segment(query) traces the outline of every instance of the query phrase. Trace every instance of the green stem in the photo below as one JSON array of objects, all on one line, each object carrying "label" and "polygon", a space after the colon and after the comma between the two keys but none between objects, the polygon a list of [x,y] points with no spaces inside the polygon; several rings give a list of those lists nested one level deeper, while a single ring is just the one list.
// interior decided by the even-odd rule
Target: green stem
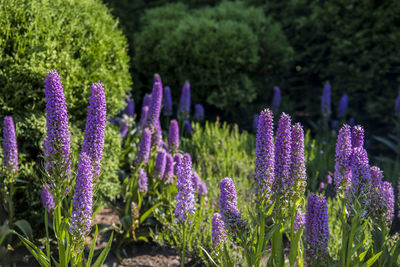
[{"label": "green stem", "polygon": [[185,261],[185,256],[186,240],[186,228],[184,222],[183,225],[183,243],[182,247],[181,262],[181,267],[184,267]]},{"label": "green stem", "polygon": [[346,214],[345,203],[344,198],[341,198],[342,212],[341,217],[342,215],[342,248],[341,257],[342,262],[341,266],[346,266],[346,257],[347,243],[347,239],[346,220]]},{"label": "green stem", "polygon": [[9,222],[9,227],[12,228],[13,224],[14,211],[13,202],[14,186],[12,182],[10,184],[10,193],[8,199],[8,206]]},{"label": "green stem", "polygon": [[51,266],[50,253],[49,239],[48,224],[48,214],[46,209],[44,209],[45,215],[45,221],[46,237],[46,253],[47,257],[49,260],[49,266]]}]

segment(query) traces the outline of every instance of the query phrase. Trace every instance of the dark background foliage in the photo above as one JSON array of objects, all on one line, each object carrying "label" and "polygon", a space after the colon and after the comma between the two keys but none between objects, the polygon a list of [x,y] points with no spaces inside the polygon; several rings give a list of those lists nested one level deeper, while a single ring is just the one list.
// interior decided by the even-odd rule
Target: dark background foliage
[{"label": "dark background foliage", "polygon": [[[283,30],[285,36],[281,38],[271,38],[274,42],[273,46],[281,49],[267,51],[272,42],[263,42],[258,38],[258,48],[270,53],[270,57],[264,58],[259,54],[258,64],[270,66],[284,66],[271,75],[268,71],[263,70],[253,73],[251,67],[239,70],[247,79],[240,79],[244,86],[220,86],[216,91],[230,91],[228,95],[221,94],[220,102],[230,102],[231,94],[238,97],[247,96],[238,108],[236,113],[227,113],[223,107],[212,104],[217,101],[206,92],[197,94],[195,100],[215,107],[207,109],[206,116],[213,117],[218,114],[231,121],[239,121],[242,126],[250,127],[252,113],[271,103],[272,87],[277,84],[281,87],[283,97],[282,110],[299,115],[297,119],[305,121],[320,118],[320,98],[324,81],[330,80],[332,87],[333,118],[335,116],[339,99],[345,93],[349,94],[350,106],[350,116],[354,117],[357,123],[361,123],[371,132],[378,135],[387,132],[389,123],[393,115],[393,108],[398,89],[400,50],[396,47],[400,40],[399,20],[400,3],[396,1],[356,0],[346,1],[296,0],[276,1],[247,0],[238,4],[250,7],[233,10],[246,19],[245,10],[263,11],[264,15],[250,16],[253,23],[275,25]],[[138,48],[136,41],[148,32],[151,27],[165,20],[161,14],[168,11],[168,7],[158,9],[159,19],[150,16],[156,11],[151,8],[163,6],[172,1],[124,1],[104,0],[113,10],[113,14],[119,17],[130,44],[130,55],[137,58],[144,56],[136,53]],[[169,26],[174,31],[160,34],[169,36],[171,41],[180,34],[188,34],[179,28],[178,20],[182,17],[189,17],[200,22],[207,12],[221,15],[223,7],[227,10],[231,6],[225,3],[219,6],[220,1],[184,1],[187,6],[187,14],[176,15],[168,20],[178,22]],[[168,73],[163,73],[165,66],[160,66],[163,59],[159,58],[159,67],[152,61],[132,61],[131,70],[135,78],[135,95],[137,100],[151,89],[151,81],[147,72],[160,72],[169,81]],[[182,69],[187,64],[196,64],[209,58],[209,53],[203,53],[193,60],[188,50],[181,50],[178,58],[171,57],[168,68],[178,72],[178,76],[184,76]],[[186,70],[186,78],[192,81],[194,90],[200,90],[195,83],[200,81],[197,76],[191,76],[191,70]],[[180,84],[172,82],[175,96],[179,95],[183,77],[178,77]],[[222,66],[213,66],[227,72],[235,72],[235,66],[226,64]],[[212,47],[213,37],[206,35],[196,42],[206,42],[207,46]],[[249,25],[250,21],[233,16],[232,20],[239,24]],[[172,46],[166,38],[163,43],[163,51]],[[148,51],[155,52],[161,44],[157,46],[147,46]],[[293,48],[293,53],[285,53],[285,58],[281,57],[282,50],[288,52]],[[217,7],[214,11],[204,6]],[[220,71],[207,69],[206,73]],[[252,32],[258,37],[265,35]],[[219,77],[214,77],[212,82],[216,82]],[[190,34],[186,40],[190,45]],[[230,53],[236,51],[232,49],[225,52]],[[146,18],[152,17],[151,24]]]}]

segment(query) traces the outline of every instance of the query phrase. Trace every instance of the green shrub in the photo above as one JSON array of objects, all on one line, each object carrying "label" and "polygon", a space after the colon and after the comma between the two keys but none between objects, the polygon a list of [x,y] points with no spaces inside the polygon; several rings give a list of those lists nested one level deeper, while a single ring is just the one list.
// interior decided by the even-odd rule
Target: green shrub
[{"label": "green shrub", "polygon": [[[163,83],[172,87],[174,99],[178,99],[184,80],[190,80],[192,88],[192,103],[204,103],[232,118],[241,113],[249,111],[245,108],[257,97],[263,98],[270,93],[264,93],[263,88],[273,86],[276,81],[280,79],[282,70],[287,68],[292,51],[278,24],[265,17],[261,10],[247,6],[242,2],[223,2],[217,6],[197,9],[191,9],[180,3],[147,10],[141,21],[142,31],[135,36],[135,62],[137,70],[144,76],[151,77],[153,72],[159,72],[163,79]],[[145,88],[149,88],[150,84],[145,84]]]},{"label": "green shrub", "polygon": [[[110,14],[107,8],[99,0],[56,0],[52,1],[26,0],[2,0],[0,6],[0,119],[9,114],[13,116],[15,121],[21,162],[26,166],[21,168],[21,179],[28,181],[25,192],[18,192],[20,202],[31,205],[40,205],[40,189],[42,142],[46,131],[45,118],[44,77],[49,70],[57,69],[62,81],[66,98],[72,136],[72,142],[75,154],[80,150],[81,138],[85,123],[91,83],[99,80],[103,82],[106,92],[108,117],[113,117],[122,109],[124,93],[129,90],[132,83],[129,71],[129,63],[126,40],[118,28],[118,23]],[[101,182],[100,191],[110,197],[115,197],[119,183],[116,175],[121,139],[117,131],[107,129],[104,157],[102,161],[104,174]],[[32,212],[25,207],[22,211]]]}]

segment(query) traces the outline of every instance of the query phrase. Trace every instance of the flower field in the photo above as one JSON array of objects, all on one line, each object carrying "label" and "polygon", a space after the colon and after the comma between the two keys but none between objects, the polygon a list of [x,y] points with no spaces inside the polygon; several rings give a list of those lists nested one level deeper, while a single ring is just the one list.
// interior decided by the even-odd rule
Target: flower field
[{"label": "flower field", "polygon": [[[300,123],[293,122],[289,114],[279,112],[281,90],[276,86],[272,109],[265,108],[256,117],[254,124],[256,135],[240,132],[237,125],[232,127],[218,120],[214,123],[204,122],[204,107],[199,104],[195,104],[195,114],[191,116],[190,82],[184,84],[175,120],[170,87],[163,87],[161,77],[155,74],[152,92],[144,98],[141,112],[136,117],[134,100],[126,98],[127,105],[120,115],[106,122],[107,100],[102,82],[92,83],[83,141],[79,154],[71,148],[68,110],[61,78],[55,69],[45,75],[46,126],[47,130],[42,147],[42,194],[44,236],[33,234],[28,220],[15,217],[14,208],[15,191],[23,189],[24,180],[19,179],[20,163],[16,131],[12,116],[4,117],[1,193],[6,217],[1,231],[0,244],[4,247],[23,246],[41,266],[102,266],[111,250],[120,260],[130,247],[149,241],[174,248],[179,252],[181,265],[239,266],[395,266],[399,265],[400,241],[392,223],[395,218],[395,197],[393,184],[385,180],[380,167],[371,165],[364,138],[363,126],[338,125],[339,131],[328,127],[331,110],[329,83],[325,84],[321,99],[322,127],[327,127],[324,134],[333,144],[331,149],[325,144],[325,152],[319,148]],[[102,162],[106,127],[118,127],[123,138],[120,170],[122,183],[120,197],[113,201],[99,201],[97,185],[102,178]],[[92,222],[95,215],[106,205],[118,214],[119,222],[112,225]],[[347,95],[340,100],[339,113],[345,117],[348,104]],[[326,178],[321,180],[314,176],[320,167],[329,169]],[[107,244],[101,251],[95,251],[97,238]],[[87,242],[88,235],[93,242]],[[395,110],[399,109],[397,100]]]}]

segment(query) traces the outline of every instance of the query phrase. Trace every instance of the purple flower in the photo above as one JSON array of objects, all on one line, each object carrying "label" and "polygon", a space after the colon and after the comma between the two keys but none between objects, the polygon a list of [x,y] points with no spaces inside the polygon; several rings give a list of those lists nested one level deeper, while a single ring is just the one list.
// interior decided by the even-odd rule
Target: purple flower
[{"label": "purple flower", "polygon": [[214,247],[216,247],[226,242],[226,231],[225,224],[223,220],[221,215],[218,213],[214,213],[212,220],[212,238]]},{"label": "purple flower", "polygon": [[325,189],[325,183],[323,182],[320,183],[320,188],[321,190]]},{"label": "purple flower", "polygon": [[190,121],[186,120],[184,122],[184,131],[189,134],[191,134],[193,130],[192,126]]},{"label": "purple flower", "polygon": [[166,157],[166,161],[164,174],[163,179],[166,182],[173,182],[174,174],[174,162],[172,157],[171,154],[167,153]]},{"label": "purple flower", "polygon": [[178,175],[178,167],[182,160],[182,155],[180,153],[176,153],[174,157],[174,174],[177,175]]},{"label": "purple flower", "polygon": [[191,98],[190,83],[187,81],[186,81],[182,89],[181,97],[180,100],[178,108],[178,119],[181,120],[188,120],[190,115],[190,108]]},{"label": "purple flower", "polygon": [[300,227],[305,224],[305,215],[300,209],[296,214],[294,224],[294,231],[297,232]]},{"label": "purple flower", "polygon": [[259,115],[257,114],[255,114],[253,120],[253,130],[256,131],[257,131],[258,127],[259,119]]},{"label": "purple flower", "polygon": [[292,128],[291,133],[291,159],[290,182],[290,186],[295,186],[294,190],[298,196],[303,195],[305,190],[306,184],[306,171],[304,153],[304,134],[302,125],[300,123],[296,123]]},{"label": "purple flower", "polygon": [[138,166],[142,163],[145,164],[148,162],[151,146],[151,131],[147,128],[145,129],[144,129],[139,147],[137,154],[136,161],[136,166]]},{"label": "purple flower", "polygon": [[337,139],[336,148],[335,171],[334,176],[334,180],[337,191],[346,191],[350,185],[351,181],[351,167],[350,163],[352,151],[351,137],[351,133],[350,126],[344,125],[339,131]]},{"label": "purple flower", "polygon": [[171,120],[170,122],[169,131],[168,146],[168,150],[172,153],[176,152],[179,148],[179,129],[178,122],[175,120]]},{"label": "purple flower", "polygon": [[370,187],[371,179],[371,174],[368,159],[367,151],[361,147],[353,148],[352,159],[351,158],[352,166],[352,178],[351,183],[352,181],[351,187],[352,185],[353,192],[363,197],[365,193],[368,193]]},{"label": "purple flower", "polygon": [[102,151],[103,153],[104,144],[106,121],[106,100],[102,83],[98,82],[92,84],[91,93],[87,115],[86,125],[82,150],[85,153],[90,157],[93,168],[95,179],[99,176],[101,167]]},{"label": "purple flower", "polygon": [[354,148],[359,147],[363,147],[364,139],[364,130],[362,126],[358,125],[352,127],[351,140],[352,138],[352,147]]},{"label": "purple flower", "polygon": [[201,182],[198,190],[198,193],[200,197],[204,195],[207,195],[208,194],[208,190],[207,185],[205,182]]},{"label": "purple flower", "polygon": [[48,184],[47,186],[46,184],[42,186],[42,190],[41,195],[42,203],[44,207],[47,211],[49,213],[50,213],[54,210],[55,206],[54,200],[52,195],[51,194],[48,190]]},{"label": "purple flower", "polygon": [[256,144],[255,174],[257,192],[262,195],[268,198],[271,190],[271,186],[273,182],[274,178],[274,151],[273,128],[273,114],[269,109],[265,109],[260,113],[258,121],[258,126]]},{"label": "purple flower", "polygon": [[238,227],[241,227],[243,224],[240,213],[237,207],[237,198],[235,185],[231,178],[227,177],[222,179],[220,183],[220,207],[222,218],[225,223],[231,232]]},{"label": "purple flower", "polygon": [[392,185],[390,182],[382,182],[382,193],[384,202],[385,210],[385,218],[387,221],[391,221],[393,219],[394,215],[394,193]]},{"label": "purple flower", "polygon": [[199,174],[195,171],[192,171],[192,179],[193,187],[195,191],[196,192],[198,193],[200,189],[201,181]]},{"label": "purple flower", "polygon": [[308,197],[307,211],[305,217],[305,235],[306,255],[312,259],[320,258],[328,255],[329,228],[328,221],[328,216],[326,200],[324,196],[319,196],[311,193]]},{"label": "purple flower", "polygon": [[54,160],[55,156],[59,160],[58,164],[68,173],[70,169],[70,138],[69,123],[66,104],[61,81],[59,76],[56,70],[50,70],[45,77],[45,88],[46,110],[46,119],[47,135],[44,142],[44,154],[46,161],[45,166],[48,173],[50,174],[52,168],[56,163]]},{"label": "purple flower", "polygon": [[79,239],[83,238],[89,232],[91,227],[92,207],[92,199],[93,195],[92,188],[93,173],[91,160],[89,155],[84,152],[82,152],[80,156],[80,160],[78,165],[76,182],[72,206],[70,231],[73,235]]},{"label": "purple flower", "polygon": [[158,152],[156,159],[155,165],[153,171],[153,176],[160,179],[163,179],[166,165],[166,152],[162,149],[161,148]]},{"label": "purple flower", "polygon": [[150,94],[146,94],[143,99],[142,107],[146,106],[150,106],[150,105],[152,101],[152,95]]},{"label": "purple flower", "polygon": [[166,86],[165,88],[164,86],[164,96],[163,115],[166,116],[171,116],[173,112],[172,100],[171,91],[170,87]]},{"label": "purple flower", "polygon": [[16,172],[19,168],[18,161],[18,151],[17,142],[14,124],[13,118],[10,116],[5,116],[4,118],[3,135],[3,165],[7,168],[9,168],[12,172]]},{"label": "purple flower", "polygon": [[143,106],[142,109],[141,118],[139,124],[139,128],[142,129],[145,127],[148,115],[148,113],[149,107],[147,106]]},{"label": "purple flower", "polygon": [[155,128],[157,127],[157,123],[159,120],[160,113],[161,109],[162,99],[163,88],[162,86],[161,77],[157,74],[155,74],[153,87],[151,101],[149,108],[148,116],[147,121],[147,126],[151,128]]},{"label": "purple flower", "polygon": [[124,114],[125,114],[130,117],[133,118],[134,116],[135,106],[134,101],[131,97],[127,97],[126,96],[125,101],[127,104],[126,109],[125,107]]},{"label": "purple flower", "polygon": [[140,169],[138,173],[138,188],[139,192],[147,192],[148,190],[148,180],[147,173],[142,169]]},{"label": "purple flower", "polygon": [[339,103],[338,112],[338,117],[341,118],[345,118],[348,108],[348,95],[344,93]]},{"label": "purple flower", "polygon": [[199,122],[204,120],[204,107],[200,104],[196,104],[195,107],[195,112],[194,119]]},{"label": "purple flower", "polygon": [[324,86],[323,93],[321,100],[321,110],[324,117],[329,117],[331,113],[331,99],[330,94],[331,90],[331,86],[329,82],[326,82]]},{"label": "purple flower", "polygon": [[275,147],[275,164],[274,168],[275,178],[273,186],[273,192],[282,193],[288,190],[291,184],[290,178],[291,156],[291,119],[289,115],[282,113],[279,121],[276,138]]},{"label": "purple flower", "polygon": [[396,116],[399,116],[400,114],[400,91],[399,91],[395,104],[395,112]]},{"label": "purple flower", "polygon": [[383,177],[383,173],[380,169],[379,167],[375,166],[371,166],[370,168],[371,184],[372,188],[376,188],[381,186],[382,181]]},{"label": "purple flower", "polygon": [[158,118],[154,126],[156,127],[152,128],[153,132],[152,133],[151,145],[154,146],[161,146],[162,144],[162,131],[160,122],[159,118]]},{"label": "purple flower", "polygon": [[186,153],[183,157],[182,160],[178,166],[178,170],[177,181],[178,192],[175,198],[177,201],[176,207],[174,212],[175,218],[176,216],[175,222],[176,224],[181,222],[184,223],[187,221],[187,215],[194,214],[195,210],[195,204],[194,189],[192,181],[192,167],[190,155]]},{"label": "purple flower", "polygon": [[332,184],[332,175],[329,171],[327,178],[327,182],[328,184]]},{"label": "purple flower", "polygon": [[274,114],[277,114],[280,106],[281,100],[281,90],[278,86],[274,86],[274,92],[272,104],[272,110]]}]

